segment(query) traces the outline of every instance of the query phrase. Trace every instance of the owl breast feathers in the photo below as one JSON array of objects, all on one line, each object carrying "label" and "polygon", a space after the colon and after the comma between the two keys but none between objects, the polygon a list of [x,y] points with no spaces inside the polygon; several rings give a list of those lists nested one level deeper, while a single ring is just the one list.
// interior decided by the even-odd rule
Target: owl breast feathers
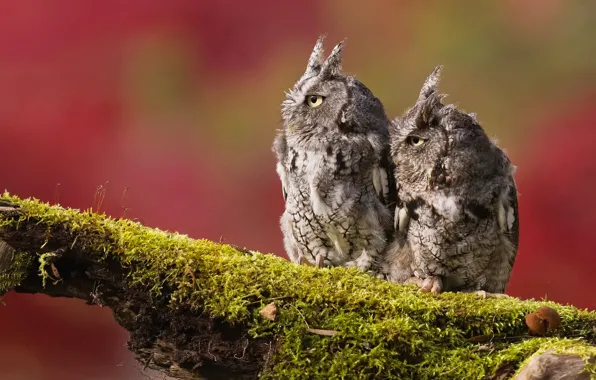
[{"label": "owl breast feathers", "polygon": [[280,221],[286,252],[293,262],[316,265],[356,267],[367,271],[383,252],[392,233],[392,211],[395,207],[396,188],[389,156],[389,121],[380,102],[367,87],[353,77],[344,75],[341,71],[343,43],[337,44],[327,59],[323,60],[323,37],[317,41],[304,74],[287,94],[282,106],[283,128],[276,137],[273,146],[277,159],[277,172],[281,180],[285,209]]},{"label": "owl breast feathers", "polygon": [[417,102],[400,118],[395,120],[390,130],[391,156],[396,165],[395,172],[398,196],[395,218],[395,240],[382,259],[381,271],[389,280],[397,282],[411,281],[417,283],[423,290],[437,292],[444,290],[479,291],[502,293],[507,285],[517,251],[518,231],[517,193],[513,177],[514,167],[501,149],[489,139],[473,115],[461,112],[454,105],[443,105],[437,89],[441,67],[437,67],[424,83]]}]

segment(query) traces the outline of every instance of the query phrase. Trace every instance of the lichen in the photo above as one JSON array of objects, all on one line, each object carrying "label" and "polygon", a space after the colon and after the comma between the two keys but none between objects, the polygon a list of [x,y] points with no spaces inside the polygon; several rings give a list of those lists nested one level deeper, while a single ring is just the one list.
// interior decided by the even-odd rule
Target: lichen
[{"label": "lichen", "polygon": [[[152,297],[161,297],[166,291],[172,307],[185,304],[231,323],[247,325],[253,337],[277,336],[279,343],[261,378],[353,378],[482,379],[507,363],[517,367],[536,353],[551,349],[578,353],[585,359],[596,356],[596,349],[586,342],[595,336],[596,313],[550,302],[507,298],[483,299],[473,294],[445,293],[440,295],[418,294],[415,287],[391,284],[354,269],[337,268],[323,269],[294,265],[274,255],[242,252],[228,245],[204,240],[194,240],[184,235],[148,228],[130,220],[118,220],[91,212],[68,209],[29,199],[23,200],[5,193],[0,200],[19,203],[22,213],[20,219],[0,218],[0,228],[18,229],[21,222],[31,218],[51,229],[59,226],[69,231],[73,238],[72,248],[94,252],[97,260],[116,259],[127,269],[129,282],[146,289]],[[524,316],[545,304],[557,310],[562,320],[560,328],[551,331],[543,338],[528,337]],[[275,302],[278,310],[275,322],[262,318],[257,311],[270,302]],[[323,336],[307,332],[309,328],[336,330],[335,336]],[[1,292],[15,285],[12,281],[9,286],[0,285]],[[16,274],[23,265],[15,264]],[[472,338],[485,337],[476,343]]]}]

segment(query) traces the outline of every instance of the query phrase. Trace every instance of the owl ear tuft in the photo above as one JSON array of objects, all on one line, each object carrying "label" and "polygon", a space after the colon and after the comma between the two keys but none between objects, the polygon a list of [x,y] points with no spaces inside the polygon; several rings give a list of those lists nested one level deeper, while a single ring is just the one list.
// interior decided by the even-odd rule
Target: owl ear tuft
[{"label": "owl ear tuft", "polygon": [[320,75],[326,77],[334,76],[340,74],[342,69],[342,60],[343,56],[342,54],[345,41],[342,41],[336,45],[329,56],[323,64]]},{"label": "owl ear tuft", "polygon": [[413,107],[414,112],[412,116],[417,128],[428,128],[437,125],[437,121],[442,117],[445,110],[450,106],[445,106],[441,103],[441,99],[445,96],[432,91],[427,97],[420,100],[414,108]]},{"label": "owl ear tuft", "polygon": [[431,120],[438,108],[440,108],[440,100],[439,96],[435,93],[431,93],[423,102],[422,106],[420,110],[420,114],[421,120],[424,125],[429,125]]},{"label": "owl ear tuft", "polygon": [[322,34],[318,39],[309,58],[309,59],[304,76],[311,76],[318,75],[321,70],[323,63],[323,57],[324,49],[323,45],[326,35]]},{"label": "owl ear tuft", "polygon": [[440,79],[441,74],[443,67],[442,65],[438,65],[433,71],[427,78],[424,83],[420,92],[419,96],[418,101],[422,101],[429,97],[431,94],[436,92]]}]

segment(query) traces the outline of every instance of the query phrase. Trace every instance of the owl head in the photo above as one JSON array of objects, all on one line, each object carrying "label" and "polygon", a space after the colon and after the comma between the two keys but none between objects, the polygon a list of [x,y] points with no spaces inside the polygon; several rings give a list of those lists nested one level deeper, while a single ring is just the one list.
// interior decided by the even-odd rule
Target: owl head
[{"label": "owl head", "polygon": [[335,134],[350,134],[365,133],[371,129],[387,130],[388,121],[381,103],[366,86],[352,76],[345,75],[342,71],[342,51],[344,46],[343,42],[338,43],[327,58],[323,58],[323,44],[324,36],[320,36],[308,60],[307,69],[291,90],[286,93],[286,99],[282,104],[282,116],[287,134],[298,136],[300,140],[311,140]]},{"label": "owl head", "polygon": [[396,180],[400,185],[414,192],[442,189],[455,189],[475,183],[473,179],[493,178],[496,171],[504,170],[506,158],[503,153],[487,136],[473,114],[468,114],[459,110],[453,105],[444,105],[441,100],[446,96],[436,92],[443,66],[438,66],[426,79],[415,104],[405,112],[403,116],[394,120],[390,129],[391,154],[396,167]]}]

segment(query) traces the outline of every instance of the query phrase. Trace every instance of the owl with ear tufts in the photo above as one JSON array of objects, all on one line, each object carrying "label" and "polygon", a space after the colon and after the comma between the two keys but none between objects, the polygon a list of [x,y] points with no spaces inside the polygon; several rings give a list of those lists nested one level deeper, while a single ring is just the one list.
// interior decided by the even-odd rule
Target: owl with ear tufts
[{"label": "owl with ear tufts", "polygon": [[277,172],[281,181],[285,209],[280,221],[286,251],[292,262],[308,265],[356,267],[362,270],[369,270],[384,250],[392,231],[392,211],[395,207],[395,187],[389,155],[389,121],[381,103],[366,86],[353,77],[342,73],[342,57],[343,41],[336,45],[328,57],[323,58],[323,37],[320,36],[311,54],[305,72],[289,92],[282,104],[283,127],[276,136],[273,146],[277,159]]},{"label": "owl with ear tufts", "polygon": [[442,67],[438,66],[424,83],[417,102],[402,117],[395,120],[390,130],[392,159],[396,165],[395,178],[398,185],[398,198],[395,217],[396,240],[388,250],[381,267],[388,279],[397,282],[415,282],[422,290],[436,293],[447,290],[494,294],[503,293],[508,282],[517,252],[519,228],[517,193],[513,175],[515,168],[506,155],[485,133],[473,114],[466,114],[452,105],[441,104],[443,96],[436,91]]}]

